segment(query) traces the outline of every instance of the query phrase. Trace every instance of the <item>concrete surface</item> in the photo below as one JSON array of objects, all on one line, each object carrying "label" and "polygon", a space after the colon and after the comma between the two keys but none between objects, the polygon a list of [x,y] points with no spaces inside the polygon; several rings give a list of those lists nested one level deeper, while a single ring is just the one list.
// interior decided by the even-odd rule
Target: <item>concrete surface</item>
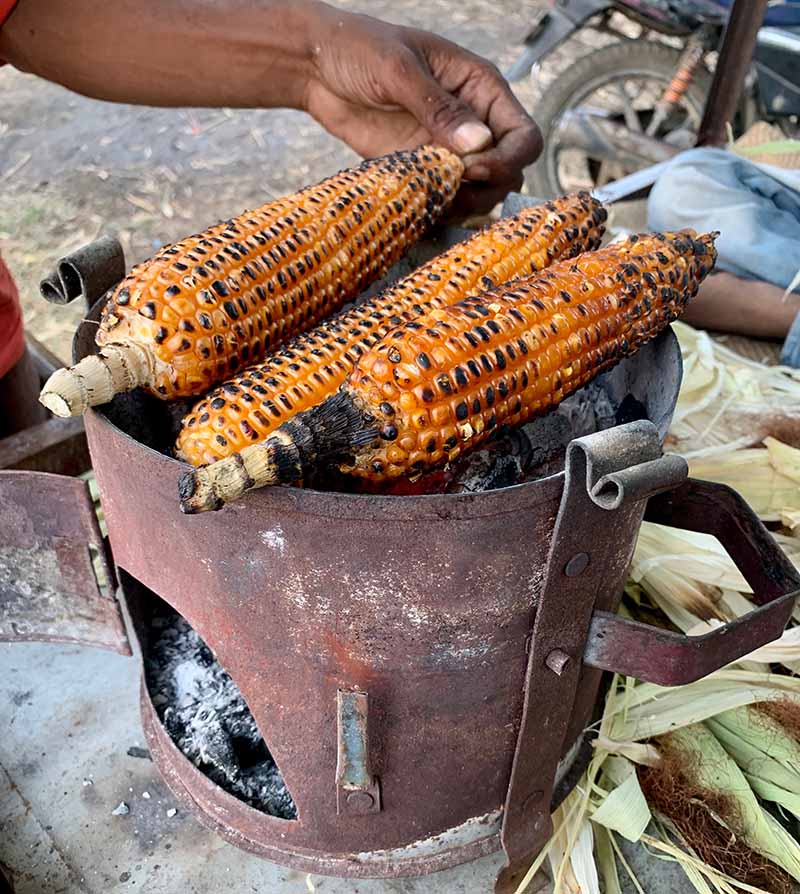
[{"label": "concrete surface", "polygon": [[[87,648],[33,644],[0,644],[0,871],[12,881],[14,894],[96,894],[137,890],[153,894],[301,894],[489,894],[502,861],[498,855],[421,878],[388,880],[335,879],[282,868],[232,847],[182,811],[167,815],[178,806],[147,754],[138,710],[139,660]],[[694,890],[680,869],[649,854],[643,847],[619,841],[646,894],[690,894]],[[525,894],[552,894],[552,888],[543,876]],[[625,894],[636,892],[619,869]],[[130,813],[112,815],[123,801]]]},{"label": "concrete surface", "polygon": [[[251,894],[308,894],[309,890],[327,894],[479,894],[490,892],[501,861],[498,855],[420,879],[376,880],[341,880],[285,869],[233,848],[180,810],[171,818],[167,812],[178,807],[149,757],[132,756],[145,746],[138,713],[138,660],[90,649],[38,644],[0,644],[0,867],[12,881],[14,894],[92,894],[138,890],[153,894]],[[122,801],[130,808],[127,816],[111,814]]]}]

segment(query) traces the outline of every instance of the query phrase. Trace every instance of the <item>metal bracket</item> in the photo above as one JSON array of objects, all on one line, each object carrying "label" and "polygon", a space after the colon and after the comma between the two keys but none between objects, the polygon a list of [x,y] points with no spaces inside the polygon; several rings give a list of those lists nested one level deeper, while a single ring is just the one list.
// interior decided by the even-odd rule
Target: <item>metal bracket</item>
[{"label": "metal bracket", "polygon": [[84,431],[83,420],[77,417],[65,418],[53,417],[0,440],[0,469],[44,472],[76,477],[92,468]]},{"label": "metal bracket", "polygon": [[337,796],[337,814],[360,815],[380,812],[381,808],[381,797],[379,781],[371,772],[369,756],[368,717],[368,695],[362,692],[337,690],[338,725],[337,769],[336,774]]},{"label": "metal bracket", "polygon": [[74,643],[104,648],[126,655],[131,654],[119,605],[114,595],[115,579],[86,482],[76,478],[38,472],[0,471],[0,642],[39,641]]},{"label": "metal bracket", "polygon": [[597,611],[593,618],[583,658],[586,665],[628,675],[661,685],[680,685],[692,682],[740,659],[781,635],[790,616],[800,590],[800,575],[744,500],[727,486],[690,479],[676,490],[652,500],[647,509],[646,518],[654,522],[715,535],[753,589],[753,598],[761,607],[705,635],[690,637]]},{"label": "metal bracket", "polygon": [[[555,526],[544,584],[537,606],[525,683],[523,709],[504,810],[501,840],[508,862],[495,883],[498,894],[514,892],[532,859],[551,835],[550,807],[556,767],[566,745],[565,739],[580,675],[585,643],[597,594],[621,587],[648,497],[677,485],[687,474],[686,462],[674,457],[663,457],[657,430],[652,423],[643,420],[571,441],[567,451],[564,490]],[[530,746],[534,740],[541,744],[536,750]]]},{"label": "metal bracket", "polygon": [[57,261],[55,270],[40,282],[40,294],[50,303],[64,305],[83,295],[88,309],[111,288],[125,276],[126,269],[123,249],[119,241],[112,236],[104,236]]}]

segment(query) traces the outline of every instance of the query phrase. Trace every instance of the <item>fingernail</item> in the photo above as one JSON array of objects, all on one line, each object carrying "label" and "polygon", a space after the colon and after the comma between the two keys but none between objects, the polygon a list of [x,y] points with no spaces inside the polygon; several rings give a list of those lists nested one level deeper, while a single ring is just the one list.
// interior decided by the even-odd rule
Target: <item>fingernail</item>
[{"label": "fingernail", "polygon": [[466,122],[458,126],[453,134],[453,144],[457,151],[464,154],[482,151],[490,145],[493,139],[492,132],[483,124],[476,122]]}]

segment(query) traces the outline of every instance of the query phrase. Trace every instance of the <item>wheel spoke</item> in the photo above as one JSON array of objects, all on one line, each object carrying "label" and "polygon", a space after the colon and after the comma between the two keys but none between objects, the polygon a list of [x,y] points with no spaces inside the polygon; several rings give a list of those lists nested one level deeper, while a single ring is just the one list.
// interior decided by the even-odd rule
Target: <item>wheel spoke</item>
[{"label": "wheel spoke", "polygon": [[[654,55],[653,72],[639,51],[633,53],[635,60],[630,67],[623,53],[617,53],[619,62],[613,71],[606,71],[604,76],[584,81],[583,86],[573,92],[568,103],[560,110],[575,109],[608,117],[611,121],[626,128],[632,134],[646,134],[682,148],[691,144],[703,113],[695,97],[696,87],[661,118],[655,113],[658,103],[671,79],[670,67],[664,63],[664,56],[659,49]],[[613,158],[590,158],[584,150],[563,144],[555,133],[555,139],[548,141],[541,164],[546,165],[548,179],[562,191],[577,188],[593,188],[609,183],[639,168],[632,159],[630,165]]]},{"label": "wheel spoke", "polygon": [[626,126],[629,130],[636,132],[641,132],[642,128],[637,114],[633,107],[633,100],[628,93],[626,89],[626,82],[620,81],[614,83],[614,89],[622,101],[622,110],[625,118]]},{"label": "wheel spoke", "polygon": [[614,179],[611,163],[604,159],[601,163],[596,176],[596,185],[599,187],[603,186],[610,182]]}]

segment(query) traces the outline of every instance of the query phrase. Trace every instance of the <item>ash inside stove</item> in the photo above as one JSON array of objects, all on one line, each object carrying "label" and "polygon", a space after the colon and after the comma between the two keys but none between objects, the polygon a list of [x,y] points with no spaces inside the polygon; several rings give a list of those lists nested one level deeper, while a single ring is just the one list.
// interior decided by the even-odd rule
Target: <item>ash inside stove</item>
[{"label": "ash inside stove", "polygon": [[162,603],[152,617],[144,663],[146,681],[151,699],[165,728],[181,752],[215,783],[254,808],[279,818],[290,820],[297,818],[296,806],[237,686],[216,660],[211,651],[183,617]]}]

